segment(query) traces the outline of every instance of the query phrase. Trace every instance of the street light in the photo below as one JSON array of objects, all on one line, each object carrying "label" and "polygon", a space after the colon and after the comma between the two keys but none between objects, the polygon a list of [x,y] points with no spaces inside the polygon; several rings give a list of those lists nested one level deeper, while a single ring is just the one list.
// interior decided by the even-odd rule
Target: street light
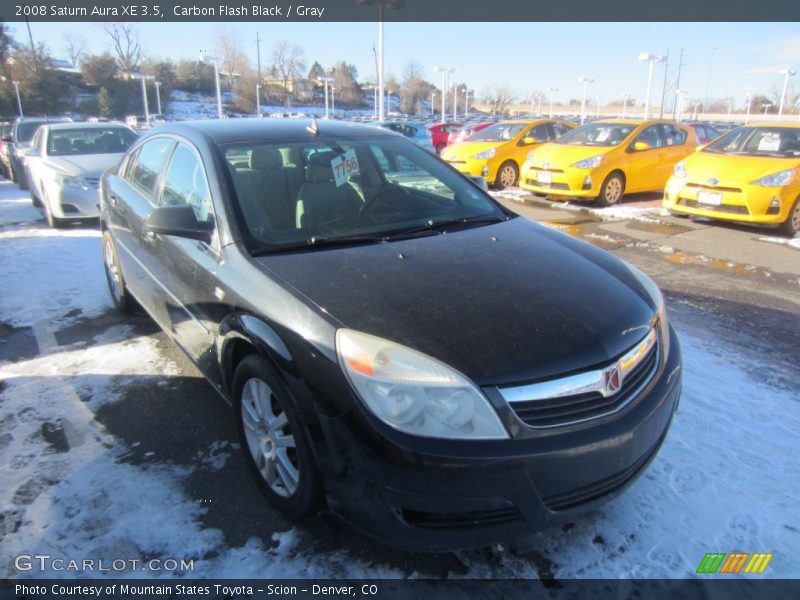
[{"label": "street light", "polygon": [[395,9],[402,9],[405,5],[405,0],[356,0],[356,4],[361,5],[371,5],[378,4],[378,52],[377,71],[378,83],[377,81],[378,90],[376,93],[379,98],[378,110],[377,118],[381,123],[384,119],[384,106],[383,102],[384,82],[384,8]]},{"label": "street light", "polygon": [[20,93],[19,88],[20,82],[17,80],[13,80],[12,83],[15,88],[20,118],[24,117],[22,106]]},{"label": "street light", "polygon": [[596,118],[599,119],[600,115],[600,102],[602,99],[602,97],[597,97],[595,98],[596,106]]},{"label": "street light", "polygon": [[748,92],[745,97],[746,99],[746,112],[745,116],[744,125],[747,125],[749,121],[749,117],[751,108],[752,94]]},{"label": "street light", "polygon": [[549,118],[552,119],[553,117],[553,92],[557,92],[558,88],[549,87],[548,89],[549,97]]},{"label": "street light", "polygon": [[464,102],[465,100],[464,107],[464,115],[465,119],[466,119],[468,115],[469,103],[469,94],[467,86],[463,86],[464,96]]},{"label": "street light", "polygon": [[131,74],[131,78],[140,79],[141,83],[142,90],[142,94],[145,116],[145,122],[148,128],[150,125],[150,118],[149,111],[146,88],[146,80],[150,79],[154,79],[154,77],[149,75],[141,75]]},{"label": "street light", "polygon": [[331,93],[331,112],[334,116],[335,114],[335,86],[331,85],[330,87]]},{"label": "street light", "polygon": [[639,56],[639,61],[648,61],[649,63],[647,86],[644,111],[644,120],[648,120],[648,115],[650,103],[651,89],[654,66],[655,63],[664,62],[664,56],[660,55],[655,55],[648,53],[641,53]]},{"label": "street light", "polygon": [[328,119],[329,117],[329,110],[328,87],[328,83],[334,79],[331,77],[321,77],[316,80],[324,84],[324,91],[325,113],[325,118]]},{"label": "street light", "polygon": [[679,89],[675,92],[678,99],[677,113],[676,118],[676,122],[680,122],[683,117],[683,113],[684,95],[686,94],[686,90]]},{"label": "street light", "polygon": [[585,112],[587,89],[587,85],[594,82],[594,78],[583,77],[579,77],[578,81],[583,84],[583,93],[581,105],[581,112],[580,123],[583,124],[585,120]]},{"label": "street light", "polygon": [[392,113],[391,106],[391,98],[392,92],[391,90],[387,90],[387,103],[388,113]]},{"label": "street light", "polygon": [[771,103],[766,103],[762,105],[764,109],[764,116],[766,117],[770,108],[773,106]]},{"label": "street light", "polygon": [[443,67],[435,66],[433,68],[434,72],[442,72],[442,90],[441,123],[445,123],[445,102],[447,86],[447,78],[448,74],[453,72],[455,69]]},{"label": "street light", "polygon": [[223,61],[222,58],[208,54],[204,52],[201,52],[200,58],[203,63],[212,63],[214,67],[218,114],[219,119],[223,119],[223,114],[221,96],[221,92],[219,76],[219,63]]},{"label": "street light", "polygon": [[784,82],[781,96],[779,106],[777,119],[780,123],[783,111],[787,89],[789,77],[796,75],[796,71],[789,69],[781,69],[780,74],[784,75]]},{"label": "street light", "polygon": [[431,115],[432,117],[435,113],[434,106],[434,100],[436,93],[437,92],[432,92],[431,95]]},{"label": "street light", "polygon": [[163,114],[162,113],[161,103],[160,92],[160,88],[161,82],[160,82],[156,80],[154,83],[156,87],[157,105],[157,110],[159,115]]},{"label": "street light", "polygon": [[727,100],[727,121],[730,122],[731,120],[731,114],[732,102],[731,100]]},{"label": "street light", "polygon": [[530,99],[530,109],[529,113],[531,117],[532,116],[534,115],[533,109],[534,111],[534,102],[536,99],[536,94],[531,94]]},{"label": "street light", "polygon": [[624,94],[623,97],[623,102],[622,119],[626,118],[627,105],[627,101],[631,98],[629,94]]},{"label": "street light", "polygon": [[261,86],[260,84],[256,84],[256,101],[257,115],[260,119],[262,115],[261,113],[260,102],[260,92]]},{"label": "street light", "polygon": [[697,102],[693,103],[693,110],[692,119],[696,121],[699,117],[699,115],[698,110],[701,103],[700,102]]}]

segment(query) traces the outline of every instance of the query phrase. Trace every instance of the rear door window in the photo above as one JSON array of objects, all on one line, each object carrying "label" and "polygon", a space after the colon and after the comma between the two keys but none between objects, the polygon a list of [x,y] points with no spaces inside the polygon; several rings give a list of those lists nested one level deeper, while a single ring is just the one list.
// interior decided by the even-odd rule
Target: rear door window
[{"label": "rear door window", "polygon": [[211,197],[204,167],[197,155],[185,144],[179,143],[174,151],[165,175],[159,205],[164,206],[172,206],[189,205],[194,211],[198,221],[204,222],[210,221],[212,216]]}]

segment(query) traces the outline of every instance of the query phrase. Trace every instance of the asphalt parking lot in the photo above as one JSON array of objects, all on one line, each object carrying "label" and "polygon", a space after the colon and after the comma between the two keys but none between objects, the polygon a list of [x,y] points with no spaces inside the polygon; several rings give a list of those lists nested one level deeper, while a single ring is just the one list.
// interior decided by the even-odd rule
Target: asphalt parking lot
[{"label": "asphalt parking lot", "polygon": [[[601,212],[538,198],[516,190],[496,195],[511,210],[604,248],[647,271],[662,288],[685,349],[685,394],[672,434],[650,471],[620,499],[559,529],[495,547],[429,556],[394,551],[352,530],[325,511],[296,526],[273,511],[260,496],[240,456],[231,412],[183,355],[144,313],[122,318],[111,310],[103,283],[96,224],[85,224],[54,232],[24,202],[25,196],[4,182],[4,198],[19,203],[18,214],[0,226],[0,261],[5,285],[17,288],[48,274],[39,268],[61,252],[69,254],[72,283],[55,276],[49,298],[28,299],[22,291],[0,302],[0,446],[5,491],[0,499],[3,575],[13,575],[9,557],[23,548],[143,556],[178,555],[196,560],[204,576],[235,573],[260,577],[612,577],[625,570],[637,577],[680,577],[692,572],[698,559],[717,546],[756,545],[777,552],[770,577],[797,573],[800,537],[797,527],[799,465],[792,447],[800,417],[800,344],[800,247],[778,242],[763,230],[680,219],[661,214],[656,196],[635,197],[616,208]],[[735,457],[703,469],[696,456],[723,448],[728,436],[741,446]],[[689,507],[722,499],[713,510],[691,518]],[[24,250],[31,254],[27,268],[16,263]],[[718,419],[713,410],[722,402],[729,410]],[[749,412],[753,395],[766,403]],[[24,311],[23,303],[48,312]],[[698,448],[698,431],[707,433]]]}]

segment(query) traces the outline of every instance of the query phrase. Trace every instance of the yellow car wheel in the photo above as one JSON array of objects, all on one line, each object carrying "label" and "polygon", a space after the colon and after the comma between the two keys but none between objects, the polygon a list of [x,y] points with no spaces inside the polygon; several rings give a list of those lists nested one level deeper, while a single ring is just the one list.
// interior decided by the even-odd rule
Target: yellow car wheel
[{"label": "yellow car wheel", "polygon": [[779,232],[783,235],[789,237],[794,237],[800,230],[800,197],[795,202],[786,220],[779,228]]},{"label": "yellow car wheel", "polygon": [[495,187],[502,190],[502,189],[513,186],[517,183],[518,175],[518,169],[516,163],[510,160],[503,163],[499,169],[495,181]]},{"label": "yellow car wheel", "polygon": [[625,188],[625,180],[623,176],[620,172],[613,172],[606,177],[606,179],[601,187],[601,191],[596,200],[596,204],[606,207],[614,205],[622,198]]}]

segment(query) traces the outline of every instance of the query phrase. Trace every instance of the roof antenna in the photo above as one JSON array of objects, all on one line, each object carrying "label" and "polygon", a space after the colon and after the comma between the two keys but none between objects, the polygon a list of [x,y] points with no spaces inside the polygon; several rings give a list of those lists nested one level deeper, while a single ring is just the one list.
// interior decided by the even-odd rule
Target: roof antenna
[{"label": "roof antenna", "polygon": [[313,137],[317,137],[319,132],[318,125],[316,119],[312,114],[311,120],[311,124],[306,127],[306,129]]}]

